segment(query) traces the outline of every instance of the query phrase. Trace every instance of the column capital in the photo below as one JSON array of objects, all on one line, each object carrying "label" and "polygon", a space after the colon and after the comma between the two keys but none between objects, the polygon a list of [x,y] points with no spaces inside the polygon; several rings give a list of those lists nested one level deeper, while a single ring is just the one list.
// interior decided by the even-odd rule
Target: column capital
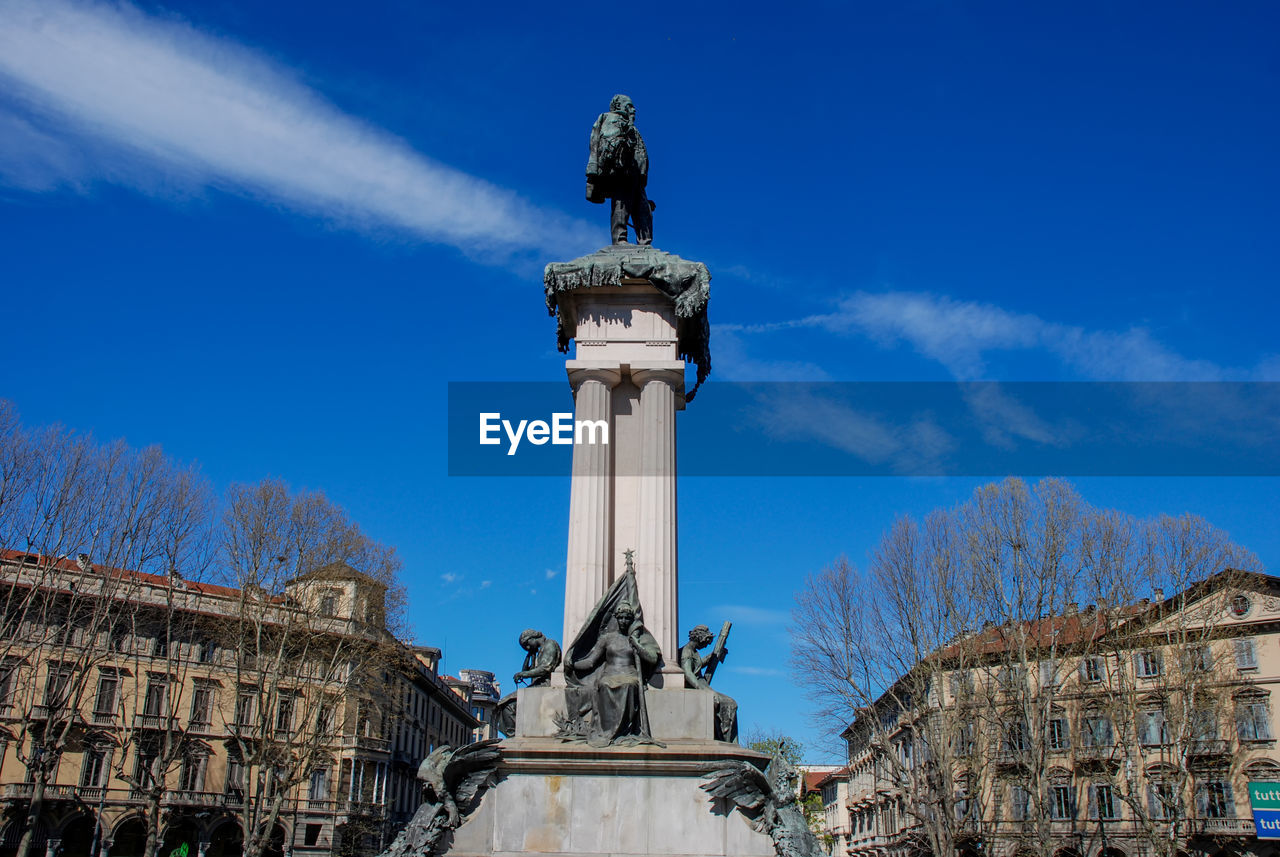
[{"label": "column capital", "polygon": [[645,367],[637,366],[633,364],[631,368],[631,378],[637,387],[643,388],[650,383],[655,382],[667,383],[678,394],[683,396],[685,380],[683,362],[679,368],[667,366]]},{"label": "column capital", "polygon": [[580,361],[566,361],[566,370],[571,385],[575,393],[586,382],[592,380],[598,381],[604,384],[610,389],[617,387],[622,378],[621,366],[570,365]]}]

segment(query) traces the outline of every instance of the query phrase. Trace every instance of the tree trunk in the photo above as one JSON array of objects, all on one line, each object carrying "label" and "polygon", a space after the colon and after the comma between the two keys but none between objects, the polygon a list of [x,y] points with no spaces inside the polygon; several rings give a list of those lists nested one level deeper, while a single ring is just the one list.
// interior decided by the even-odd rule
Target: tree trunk
[{"label": "tree trunk", "polygon": [[40,770],[33,784],[32,796],[24,822],[25,828],[15,853],[15,857],[32,857],[32,848],[39,819],[43,809],[46,773]]},{"label": "tree trunk", "polygon": [[156,857],[160,844],[160,803],[163,792],[152,791],[148,796],[148,802],[146,808],[147,835],[144,846],[143,857]]}]

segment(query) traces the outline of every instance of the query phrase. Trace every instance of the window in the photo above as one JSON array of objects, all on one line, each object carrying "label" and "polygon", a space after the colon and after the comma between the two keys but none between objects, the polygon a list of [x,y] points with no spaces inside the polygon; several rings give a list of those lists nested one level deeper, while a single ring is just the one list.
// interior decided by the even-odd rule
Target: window
[{"label": "window", "polygon": [[1050,810],[1052,818],[1058,820],[1075,818],[1074,791],[1070,785],[1051,785],[1050,792]]},{"label": "window", "polygon": [[1202,818],[1232,818],[1235,814],[1235,810],[1231,787],[1227,780],[1214,778],[1199,782],[1196,789],[1197,809]]},{"label": "window", "polygon": [[207,761],[207,756],[202,753],[190,753],[183,758],[180,780],[180,790],[194,792],[200,792],[204,790],[204,778]]},{"label": "window", "polygon": [[1188,651],[1188,660],[1190,671],[1195,672],[1204,673],[1211,672],[1213,668],[1213,657],[1211,647],[1207,644],[1192,646]]},{"label": "window", "polygon": [[159,717],[167,713],[168,678],[152,676],[149,680],[144,701],[144,716]]},{"label": "window", "polygon": [[309,799],[313,801],[322,801],[329,799],[329,788],[328,784],[329,772],[327,768],[317,768],[311,772],[309,787]]},{"label": "window", "polygon": [[1236,595],[1230,601],[1230,611],[1232,615],[1239,618],[1247,615],[1251,608],[1251,601],[1246,595]]},{"label": "window", "polygon": [[1016,821],[1025,821],[1030,815],[1030,793],[1022,784],[1013,784],[1010,790],[1011,801],[1010,806],[1012,819]]},{"label": "window", "polygon": [[325,593],[320,600],[320,613],[321,617],[332,617],[336,615],[336,596],[332,593]]},{"label": "window", "polygon": [[235,713],[235,724],[242,727],[249,727],[253,725],[253,721],[255,708],[255,694],[251,691],[241,691],[237,697]]},{"label": "window", "polygon": [[304,844],[308,847],[316,847],[318,843],[323,826],[322,824],[313,824],[309,823],[305,825],[304,838]]},{"label": "window", "polygon": [[1193,740],[1201,741],[1214,740],[1218,739],[1219,735],[1218,719],[1216,710],[1210,707],[1201,707],[1193,710],[1191,718],[1191,729]]},{"label": "window", "polygon": [[58,708],[66,703],[73,671],[71,666],[63,665],[51,665],[48,671],[45,690],[45,706],[52,708]]},{"label": "window", "polygon": [[1070,748],[1070,737],[1068,721],[1058,716],[1048,721],[1047,737],[1049,749],[1055,751],[1062,751]]},{"label": "window", "polygon": [[1081,723],[1081,734],[1083,746],[1096,748],[1109,747],[1114,744],[1111,721],[1106,716],[1094,714],[1085,716]]},{"label": "window", "polygon": [[1162,659],[1160,653],[1152,650],[1148,650],[1135,653],[1135,670],[1138,677],[1143,678],[1153,678],[1159,676],[1162,671]]},{"label": "window", "polygon": [[280,734],[288,734],[292,729],[294,702],[293,696],[281,695],[277,702],[275,724],[275,731]]},{"label": "window", "polygon": [[169,641],[167,635],[161,635],[154,638],[153,651],[154,657],[167,657],[169,649]]},{"label": "window", "polygon": [[317,715],[317,731],[323,735],[332,734],[334,727],[334,720],[335,706],[333,702],[323,702],[319,708]]},{"label": "window", "polygon": [[1118,807],[1115,799],[1113,785],[1101,783],[1091,786],[1091,798],[1090,817],[1101,820],[1113,820],[1118,818]]},{"label": "window", "polygon": [[1081,673],[1083,681],[1090,683],[1097,683],[1102,681],[1104,676],[1103,662],[1101,657],[1087,657],[1082,660],[1081,667]]},{"label": "window", "polygon": [[227,761],[226,774],[226,793],[242,800],[244,788],[245,770],[243,760],[231,756]]},{"label": "window", "polygon": [[214,663],[217,659],[217,645],[211,640],[207,638],[202,638],[197,644],[197,657],[200,662],[205,663]]},{"label": "window", "polygon": [[1138,719],[1139,742],[1145,746],[1160,746],[1168,743],[1168,735],[1166,717],[1163,709],[1153,709],[1139,712]]},{"label": "window", "polygon": [[1058,686],[1058,663],[1054,660],[1046,660],[1040,662],[1039,666],[1040,676],[1040,684],[1041,688],[1050,688]]},{"label": "window", "polygon": [[190,723],[206,725],[211,723],[214,689],[207,686],[197,686],[193,691]]},{"label": "window", "polygon": [[93,710],[95,715],[110,715],[115,712],[119,682],[118,676],[114,674],[102,674],[99,679]]},{"label": "window", "polygon": [[15,677],[16,669],[11,663],[4,663],[0,668],[0,709],[6,709],[13,705],[13,695],[15,687]]},{"label": "window", "polygon": [[1012,691],[1026,686],[1026,670],[1024,665],[1020,664],[1002,666],[998,673],[998,681],[1002,688],[1007,691]]},{"label": "window", "polygon": [[1269,706],[1265,697],[1255,696],[1249,696],[1238,699],[1236,705],[1236,712],[1239,740],[1244,741],[1264,741],[1273,739],[1270,724]]},{"label": "window", "polygon": [[958,698],[972,696],[974,689],[972,673],[968,670],[957,670],[950,675],[950,687],[952,696]]},{"label": "window", "polygon": [[1015,719],[1007,725],[1004,752],[1009,753],[1026,751],[1029,747],[1026,723]]},{"label": "window", "polygon": [[135,763],[134,775],[139,787],[144,790],[151,788],[153,780],[153,771],[158,754],[153,746],[140,746],[137,751]]},{"label": "window", "polygon": [[1172,783],[1160,781],[1149,784],[1148,791],[1149,814],[1154,819],[1168,819],[1176,817],[1178,813],[1178,804],[1175,787]]},{"label": "window", "polygon": [[105,747],[86,747],[83,757],[83,765],[80,780],[80,786],[87,788],[101,788],[106,786],[109,775],[109,751]]},{"label": "window", "polygon": [[1234,648],[1236,665],[1239,670],[1254,670],[1258,667],[1255,644],[1253,638],[1239,638],[1234,641]]}]

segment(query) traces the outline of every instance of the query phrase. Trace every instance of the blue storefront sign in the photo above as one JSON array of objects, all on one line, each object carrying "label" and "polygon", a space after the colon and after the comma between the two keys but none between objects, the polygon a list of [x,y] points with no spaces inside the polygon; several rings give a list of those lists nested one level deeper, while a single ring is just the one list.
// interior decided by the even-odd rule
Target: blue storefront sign
[{"label": "blue storefront sign", "polygon": [[1280,839],[1280,810],[1274,809],[1258,809],[1254,808],[1253,813],[1258,839]]}]

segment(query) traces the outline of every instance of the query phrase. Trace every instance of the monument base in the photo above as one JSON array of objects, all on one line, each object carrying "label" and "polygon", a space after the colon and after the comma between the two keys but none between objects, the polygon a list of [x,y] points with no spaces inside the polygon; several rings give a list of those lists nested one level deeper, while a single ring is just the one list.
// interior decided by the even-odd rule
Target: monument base
[{"label": "monument base", "polygon": [[[648,687],[645,694],[646,706],[652,735],[664,744],[669,740],[696,740],[711,741],[714,737],[714,694],[704,690],[681,688],[658,688]],[[555,737],[557,730],[556,718],[566,714],[565,687],[544,687],[519,689],[517,699],[516,735],[525,738],[546,738]]]},{"label": "monument base", "polygon": [[663,737],[667,747],[648,746],[595,748],[551,738],[514,738],[503,741],[499,782],[485,793],[478,807],[455,832],[444,853],[452,857],[512,857],[532,853],[562,857],[776,857],[772,838],[753,830],[741,813],[713,800],[701,787],[704,775],[732,761],[744,761],[764,767],[768,757],[738,745],[708,740],[679,740]]}]

